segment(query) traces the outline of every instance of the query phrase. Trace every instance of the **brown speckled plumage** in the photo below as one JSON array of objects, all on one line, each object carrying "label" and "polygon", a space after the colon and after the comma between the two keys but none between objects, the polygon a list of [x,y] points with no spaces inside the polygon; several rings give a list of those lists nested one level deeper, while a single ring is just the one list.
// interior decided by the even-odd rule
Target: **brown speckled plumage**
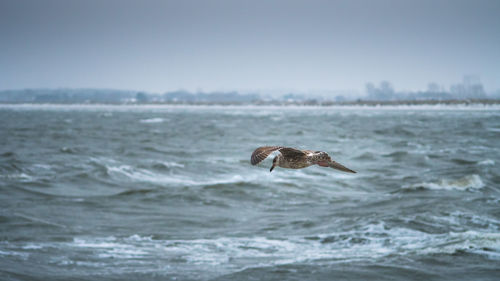
[{"label": "brown speckled plumage", "polygon": [[332,160],[330,156],[326,152],[307,150],[299,150],[294,148],[279,146],[265,146],[257,148],[252,154],[251,159],[251,164],[255,165],[261,162],[269,156],[272,152],[277,151],[281,152],[273,160],[273,165],[271,168],[271,172],[276,165],[283,168],[299,169],[308,167],[312,165],[319,165],[323,167],[329,167],[346,172],[356,173],[356,172]]}]

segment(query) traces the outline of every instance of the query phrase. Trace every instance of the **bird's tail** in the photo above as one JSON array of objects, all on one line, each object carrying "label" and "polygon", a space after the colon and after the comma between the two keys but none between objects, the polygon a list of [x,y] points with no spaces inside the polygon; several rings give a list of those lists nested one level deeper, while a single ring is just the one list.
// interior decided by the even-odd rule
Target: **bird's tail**
[{"label": "bird's tail", "polygon": [[355,173],[357,172],[355,171],[354,171],[344,166],[339,163],[332,160],[332,161],[329,162],[328,166],[335,169],[346,172]]}]

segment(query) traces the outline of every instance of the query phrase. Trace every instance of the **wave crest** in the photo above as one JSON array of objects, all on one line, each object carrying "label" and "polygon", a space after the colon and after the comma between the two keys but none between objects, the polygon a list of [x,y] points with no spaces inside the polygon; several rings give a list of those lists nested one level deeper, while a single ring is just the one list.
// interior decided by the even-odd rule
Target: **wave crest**
[{"label": "wave crest", "polygon": [[475,190],[483,188],[485,186],[483,182],[479,176],[475,174],[470,175],[457,179],[441,179],[436,182],[427,182],[419,183],[411,185],[403,186],[403,189],[417,190],[421,189],[436,190],[458,190],[462,191],[471,190]]},{"label": "wave crest", "polygon": [[165,119],[163,118],[151,118],[147,119],[141,119],[140,122],[143,123],[161,123],[165,121]]}]

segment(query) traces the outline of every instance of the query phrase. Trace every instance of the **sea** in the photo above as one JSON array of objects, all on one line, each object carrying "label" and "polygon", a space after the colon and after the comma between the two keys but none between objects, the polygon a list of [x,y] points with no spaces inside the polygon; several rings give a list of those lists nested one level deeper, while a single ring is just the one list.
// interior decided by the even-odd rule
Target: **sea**
[{"label": "sea", "polygon": [[[479,105],[361,106],[213,106],[155,105],[3,105],[0,110],[0,280],[500,280],[500,106]],[[254,167],[250,163],[251,153],[259,146],[274,145],[325,151],[336,161],[358,173],[352,174],[318,166],[297,170],[277,168],[270,172],[272,156]]]}]

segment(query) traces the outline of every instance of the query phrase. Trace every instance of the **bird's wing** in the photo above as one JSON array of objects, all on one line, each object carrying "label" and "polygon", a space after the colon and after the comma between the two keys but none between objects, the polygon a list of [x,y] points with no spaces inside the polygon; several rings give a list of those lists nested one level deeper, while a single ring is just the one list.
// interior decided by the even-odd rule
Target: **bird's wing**
[{"label": "bird's wing", "polygon": [[313,155],[316,151],[310,150],[302,150],[305,154],[309,155]]},{"label": "bird's wing", "polygon": [[279,146],[263,146],[265,147],[260,147],[255,150],[252,154],[251,159],[251,165],[255,165],[259,163],[265,159],[273,152],[277,150],[285,157],[299,157],[307,155],[302,151],[294,148]]},{"label": "bird's wing", "polygon": [[347,168],[339,163],[332,160],[330,160],[329,164],[328,162],[329,167],[346,172],[355,173],[357,173],[356,172],[348,168]]},{"label": "bird's wing", "polygon": [[279,146],[263,146],[265,147],[260,147],[255,150],[252,154],[251,159],[251,164],[254,165],[255,165],[259,163],[268,157],[270,153],[285,147]]},{"label": "bird's wing", "polygon": [[301,157],[306,156],[306,153],[304,151],[293,148],[287,147],[283,147],[279,149],[279,152],[285,157]]}]

